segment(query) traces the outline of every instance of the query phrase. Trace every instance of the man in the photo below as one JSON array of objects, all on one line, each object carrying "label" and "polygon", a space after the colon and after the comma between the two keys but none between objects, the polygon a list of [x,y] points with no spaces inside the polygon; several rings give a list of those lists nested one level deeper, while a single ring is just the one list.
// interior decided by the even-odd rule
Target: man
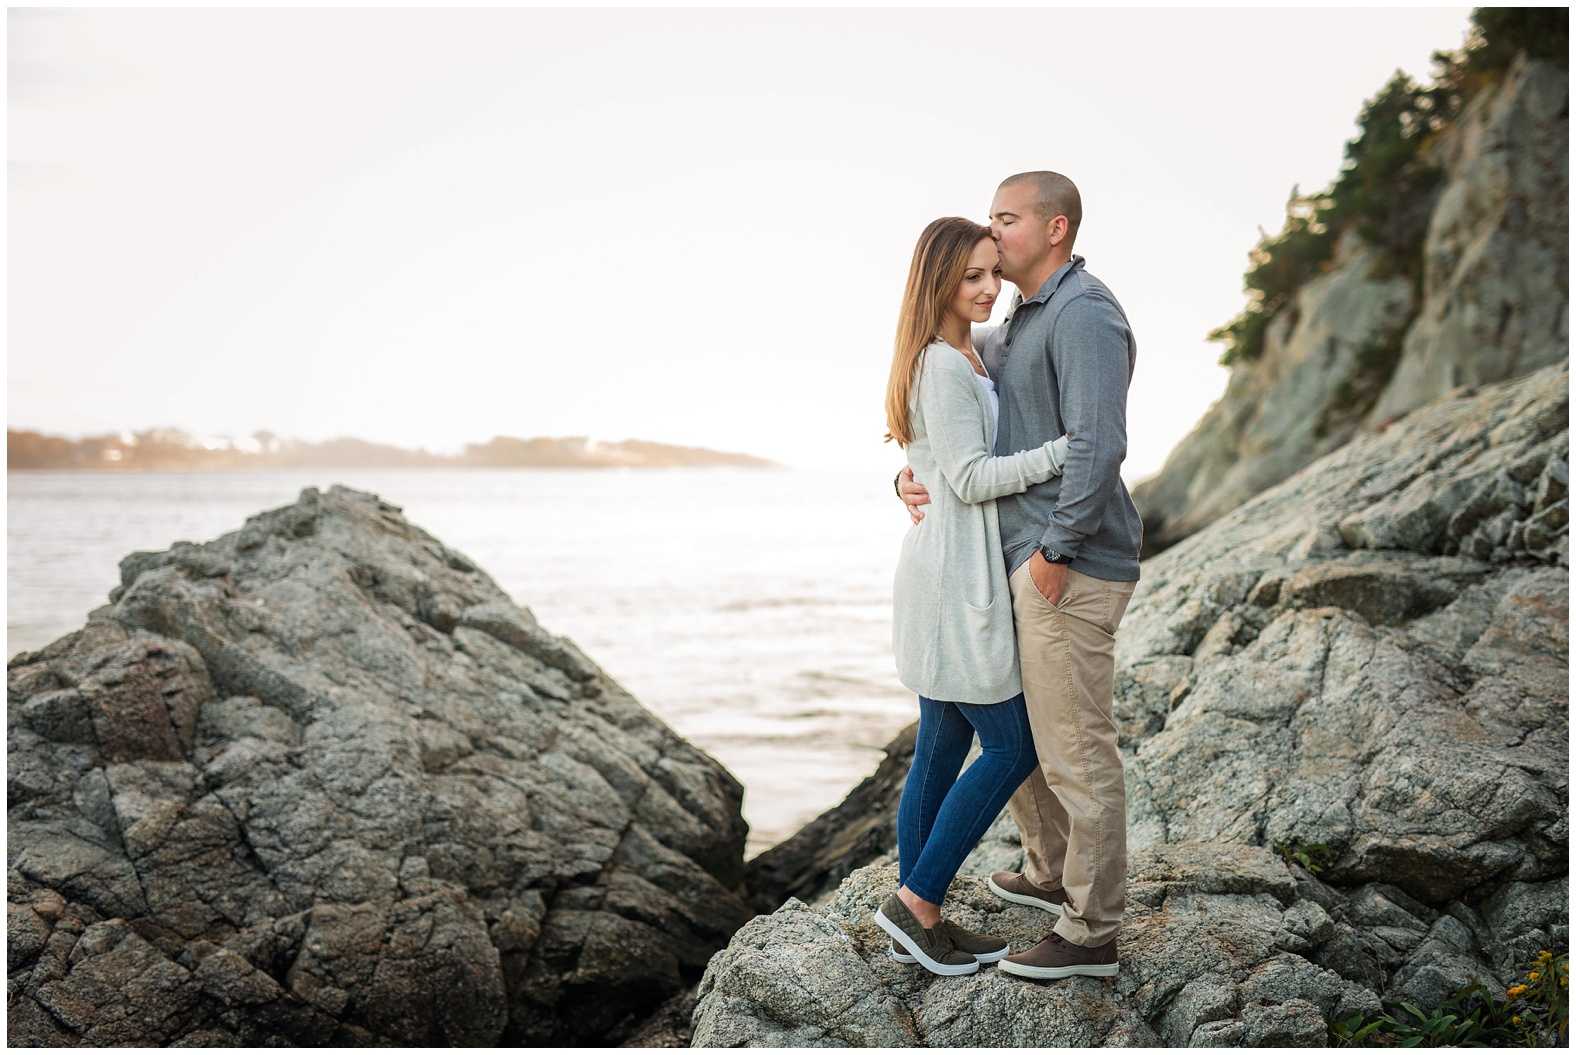
[{"label": "man", "polygon": [[[1002,275],[1019,287],[1006,323],[984,339],[981,355],[1001,394],[996,455],[1026,450],[1068,433],[1071,445],[1062,475],[998,502],[1002,544],[1011,588],[1026,702],[1040,765],[1008,803],[1025,848],[1025,872],[993,874],[989,886],[1005,900],[1040,907],[1059,917],[1051,933],[1033,948],[999,962],[1000,970],[1038,979],[1117,974],[1116,935],[1123,917],[1126,869],[1125,786],[1112,713],[1115,633],[1138,580],[1142,523],[1119,474],[1126,448],[1126,396],[1137,350],[1126,316],[1109,288],[1084,270],[1084,259],[1072,252],[1081,219],[1081,197],[1071,180],[1051,171],[1013,175],[1000,185],[991,206],[991,231],[1000,253]],[[900,476],[900,493],[917,523],[929,495],[906,468]]]}]

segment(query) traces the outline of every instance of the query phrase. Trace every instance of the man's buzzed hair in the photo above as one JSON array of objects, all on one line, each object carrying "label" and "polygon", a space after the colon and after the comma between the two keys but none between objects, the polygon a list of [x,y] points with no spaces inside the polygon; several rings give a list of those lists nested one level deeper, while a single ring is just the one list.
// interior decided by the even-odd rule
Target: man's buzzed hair
[{"label": "man's buzzed hair", "polygon": [[1074,241],[1081,223],[1082,211],[1080,194],[1075,184],[1066,176],[1050,171],[1032,171],[1013,175],[1002,181],[1001,186],[1025,183],[1033,185],[1036,190],[1034,205],[1036,216],[1043,222],[1047,223],[1059,215],[1066,216],[1068,223],[1067,241],[1070,246]]}]

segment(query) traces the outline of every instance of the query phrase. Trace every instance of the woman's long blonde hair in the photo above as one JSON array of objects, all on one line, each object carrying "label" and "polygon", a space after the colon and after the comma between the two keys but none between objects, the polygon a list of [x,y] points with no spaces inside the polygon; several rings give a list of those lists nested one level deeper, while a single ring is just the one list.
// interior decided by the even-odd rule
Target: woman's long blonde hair
[{"label": "woman's long blonde hair", "polygon": [[895,440],[904,448],[912,442],[911,399],[917,380],[917,369],[922,352],[938,335],[948,306],[960,286],[971,254],[980,241],[991,237],[989,228],[960,217],[946,217],[931,222],[922,233],[914,251],[900,312],[885,403],[888,430],[885,441]]}]

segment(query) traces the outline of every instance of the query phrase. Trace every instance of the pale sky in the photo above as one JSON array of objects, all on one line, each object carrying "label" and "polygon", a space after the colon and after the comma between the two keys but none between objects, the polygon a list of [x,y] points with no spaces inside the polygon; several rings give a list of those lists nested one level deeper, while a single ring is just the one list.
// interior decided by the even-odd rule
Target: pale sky
[{"label": "pale sky", "polygon": [[636,438],[756,453],[794,466],[890,471],[903,455],[880,440],[896,308],[915,239],[932,218],[959,214],[983,221],[996,183],[1014,171],[1054,168],[1080,185],[1086,215],[1076,248],[1125,305],[1140,347],[1129,407],[1128,481],[1151,475],[1225,385],[1206,333],[1242,309],[1241,276],[1259,227],[1278,230],[1290,187],[1321,189],[1335,176],[1361,106],[1398,67],[1426,79],[1431,52],[1460,46],[1468,23],[1467,9],[316,10],[10,10],[9,15],[8,425],[72,436],[162,426],[241,437],[261,428],[313,441],[342,436],[448,451],[501,434]]}]

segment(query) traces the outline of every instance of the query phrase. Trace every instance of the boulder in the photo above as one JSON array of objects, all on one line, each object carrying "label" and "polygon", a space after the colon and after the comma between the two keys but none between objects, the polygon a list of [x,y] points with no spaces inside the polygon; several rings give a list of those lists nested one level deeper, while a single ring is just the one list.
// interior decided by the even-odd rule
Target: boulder
[{"label": "boulder", "polygon": [[10,1043],[385,1045],[403,1046],[615,1042],[696,975],[750,913],[739,896],[745,831],[738,782],[645,710],[569,641],[552,635],[480,570],[373,495],[338,487],[261,514],[216,541],[126,557],[120,585],[81,629],[8,665]]}]

